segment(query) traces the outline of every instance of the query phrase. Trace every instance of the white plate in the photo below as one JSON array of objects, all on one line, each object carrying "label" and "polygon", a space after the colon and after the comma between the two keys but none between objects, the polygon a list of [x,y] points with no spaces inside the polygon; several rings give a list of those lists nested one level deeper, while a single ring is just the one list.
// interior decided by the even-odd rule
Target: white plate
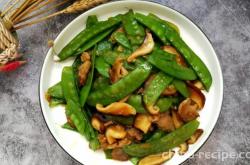
[{"label": "white plate", "polygon": [[[196,152],[208,138],[212,131],[215,125],[220,113],[223,95],[223,83],[222,74],[219,62],[215,52],[209,41],[199,28],[187,18],[178,12],[174,10],[156,3],[140,1],[118,1],[105,4],[92,9],[84,13],[71,22],[60,34],[55,41],[55,51],[58,52],[78,33],[85,28],[85,23],[88,15],[96,14],[100,20],[104,20],[119,13],[124,13],[128,11],[128,9],[132,9],[136,12],[147,13],[153,13],[178,25],[180,29],[182,37],[186,42],[199,56],[205,63],[208,67],[213,77],[213,83],[210,90],[206,95],[206,103],[204,109],[201,111],[199,120],[201,121],[200,128],[204,129],[204,133],[198,141],[193,145],[191,145],[187,153],[183,156],[175,155],[170,161],[166,162],[166,165],[179,164],[183,162]],[[72,64],[73,59],[58,63],[54,62],[53,59],[52,50],[50,49],[45,59],[41,73],[40,82],[40,101],[43,115],[50,131],[56,140],[66,152],[78,161],[86,165],[121,164],[131,164],[131,162],[122,162],[105,159],[105,155],[102,151],[94,152],[88,148],[88,143],[83,136],[77,133],[63,129],[60,126],[66,122],[65,112],[63,107],[59,107],[51,109],[45,99],[44,94],[49,87],[60,81],[61,73],[63,67]]]}]

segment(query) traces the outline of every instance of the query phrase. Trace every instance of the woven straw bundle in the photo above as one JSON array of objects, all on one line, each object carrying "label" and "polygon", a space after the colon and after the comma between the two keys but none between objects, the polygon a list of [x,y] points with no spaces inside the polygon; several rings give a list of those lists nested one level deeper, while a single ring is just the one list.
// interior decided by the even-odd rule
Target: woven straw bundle
[{"label": "woven straw bundle", "polygon": [[[20,56],[18,52],[19,43],[17,38],[15,34],[17,30],[46,20],[58,15],[75,13],[84,11],[100,4],[109,1],[107,0],[78,0],[74,1],[68,0],[9,0],[2,9],[0,6],[0,73],[1,71],[1,67],[10,63],[18,59]],[[55,8],[61,8],[59,11],[53,12]]]}]

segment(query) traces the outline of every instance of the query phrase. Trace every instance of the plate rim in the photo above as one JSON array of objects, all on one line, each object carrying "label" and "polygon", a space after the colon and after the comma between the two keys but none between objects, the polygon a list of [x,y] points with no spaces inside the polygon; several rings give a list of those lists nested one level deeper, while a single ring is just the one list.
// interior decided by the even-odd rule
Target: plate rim
[{"label": "plate rim", "polygon": [[[127,2],[131,1],[133,2],[146,3],[163,7],[167,8],[170,10],[179,14],[185,18],[199,30],[205,37],[208,41],[212,48],[213,53],[216,55],[215,61],[219,69],[219,78],[221,79],[220,84],[222,87],[220,93],[221,91],[222,96],[219,102],[220,103],[219,108],[220,110],[215,122],[211,131],[205,140],[201,145],[193,154],[194,155],[200,151],[201,149],[206,143],[211,136],[214,131],[214,130],[218,124],[218,120],[221,115],[222,108],[224,97],[224,83],[223,74],[220,61],[211,41],[204,31],[200,28],[200,26],[193,22],[194,21],[181,12],[166,5],[164,5],[159,2],[155,2],[151,0],[148,1],[144,0],[127,0]],[[52,132],[45,118],[44,109],[43,111],[41,97],[42,88],[41,83],[42,85],[41,79],[42,81],[42,74],[44,70],[44,66],[48,55],[51,50],[52,49],[48,49],[44,58],[42,62],[42,66],[40,71],[38,87],[38,93],[40,110],[41,110],[43,118],[48,129],[53,138],[56,142],[63,150],[65,152],[75,161],[81,164],[84,164],[75,158],[61,145]],[[118,3],[123,2],[121,3],[126,3],[126,1],[121,0],[117,0],[115,1],[111,1],[92,8],[81,14],[80,14],[70,22],[56,35],[55,39],[56,39],[78,18],[82,15],[92,11],[93,10],[102,6],[109,5],[114,3]],[[189,160],[192,155],[187,158],[187,159],[179,164],[183,164]]]}]

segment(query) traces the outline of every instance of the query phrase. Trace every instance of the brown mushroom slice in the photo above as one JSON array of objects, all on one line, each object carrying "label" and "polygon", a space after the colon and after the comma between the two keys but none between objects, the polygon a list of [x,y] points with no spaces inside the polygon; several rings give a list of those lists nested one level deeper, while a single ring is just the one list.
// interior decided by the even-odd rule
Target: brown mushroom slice
[{"label": "brown mushroom slice", "polygon": [[149,130],[151,126],[152,122],[150,115],[146,114],[138,114],[135,119],[134,126],[136,128],[144,132],[145,133],[147,133]]},{"label": "brown mushroom slice", "polygon": [[199,80],[195,80],[193,81],[192,82],[193,86],[194,86],[200,90],[204,90],[205,89],[201,81]]},{"label": "brown mushroom slice", "polygon": [[97,111],[98,111],[105,114],[118,115],[124,116],[135,115],[136,113],[136,109],[130,105],[126,103],[120,102],[115,102],[105,107],[102,107],[104,106],[100,104],[96,104],[96,107]]},{"label": "brown mushroom slice", "polygon": [[113,125],[109,126],[106,130],[105,135],[107,139],[107,142],[110,144],[114,144],[112,143],[116,142],[116,139],[121,139],[125,138],[126,135],[126,131],[124,127],[120,125]]},{"label": "brown mushroom slice", "polygon": [[188,98],[186,99],[180,103],[180,104],[178,108],[178,113],[180,117],[181,117],[183,121],[187,122],[195,119],[199,116],[198,109],[199,107],[198,106],[192,99]]},{"label": "brown mushroom slice", "polygon": [[152,52],[155,44],[151,33],[150,32],[146,32],[146,36],[143,44],[130,55],[127,59],[128,62],[134,62],[132,61],[136,60],[137,57],[142,56],[143,56]]},{"label": "brown mushroom slice", "polygon": [[178,150],[179,155],[184,155],[188,150],[188,144],[185,142],[179,145],[179,152]]},{"label": "brown mushroom slice", "polygon": [[168,114],[170,113],[164,112],[166,113],[161,113],[159,116],[159,120],[158,120],[155,122],[158,128],[162,130],[167,132],[171,132],[171,131],[175,130],[174,124],[172,119],[170,115]]},{"label": "brown mushroom slice", "polygon": [[150,114],[155,115],[159,114],[160,108],[158,106],[154,105],[146,105],[146,108]]},{"label": "brown mushroom slice", "polygon": [[189,87],[188,88],[190,92],[190,96],[189,97],[195,102],[196,102],[199,108],[199,110],[203,108],[205,103],[205,97],[203,93],[200,91],[202,90],[200,90],[194,86],[190,84],[189,83]]},{"label": "brown mushroom slice", "polygon": [[104,124],[98,117],[94,115],[91,120],[91,124],[93,127],[95,129],[100,132],[103,132],[105,128]]},{"label": "brown mushroom slice", "polygon": [[139,161],[138,165],[159,165],[165,162],[166,161],[170,160],[174,155],[175,152],[173,151],[168,151],[170,152],[159,153],[161,154],[150,155],[143,158]]},{"label": "brown mushroom slice", "polygon": [[123,148],[116,148],[112,150],[111,155],[112,159],[121,161],[125,161],[129,160],[129,155],[125,153],[122,149]]},{"label": "brown mushroom slice", "polygon": [[114,83],[118,81],[122,76],[121,75],[121,70],[123,66],[122,60],[124,59],[118,57],[118,59],[117,57],[113,65],[112,66],[112,67],[109,72],[111,82]]},{"label": "brown mushroom slice", "polygon": [[195,132],[190,138],[187,142],[189,144],[194,144],[199,138],[203,133],[204,131],[201,129],[197,129]]},{"label": "brown mushroom slice", "polygon": [[162,49],[167,52],[171,54],[172,54],[176,55],[176,61],[179,65],[183,66],[187,66],[185,61],[183,57],[181,55],[174,47],[166,45],[167,46],[163,46]]},{"label": "brown mushroom slice", "polygon": [[174,125],[176,129],[181,127],[184,123],[178,113],[174,110],[170,111],[172,112],[172,118]]},{"label": "brown mushroom slice", "polygon": [[166,88],[162,93],[163,96],[171,96],[177,94],[177,91],[174,85],[170,84],[172,85],[170,85],[167,87]]},{"label": "brown mushroom slice", "polygon": [[143,137],[142,132],[137,129],[132,127],[133,128],[129,128],[127,131],[127,136],[129,139],[138,141],[142,140]]},{"label": "brown mushroom slice", "polygon": [[81,61],[84,63],[80,65],[78,69],[79,84],[81,85],[85,85],[84,84],[86,80],[91,67],[91,65],[90,56],[88,52],[84,52],[81,56]]}]

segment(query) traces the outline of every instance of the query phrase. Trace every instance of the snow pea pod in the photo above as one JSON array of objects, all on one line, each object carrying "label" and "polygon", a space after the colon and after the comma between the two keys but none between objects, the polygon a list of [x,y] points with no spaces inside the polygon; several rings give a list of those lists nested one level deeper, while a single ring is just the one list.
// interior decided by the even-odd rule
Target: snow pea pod
[{"label": "snow pea pod", "polygon": [[98,56],[103,54],[104,53],[108,51],[111,51],[112,50],[112,46],[113,46],[111,42],[107,40],[103,40],[105,41],[102,41],[97,44],[96,51],[96,55],[98,55]]},{"label": "snow pea pod", "polygon": [[[204,85],[207,91],[210,87],[212,83],[212,77],[207,67],[204,63],[183,40],[180,36],[171,26],[165,25],[164,26],[165,32],[165,36],[171,43],[184,57],[187,62],[194,70]],[[151,18],[142,14],[136,13],[136,18],[138,21],[151,29],[153,29],[152,28],[156,22],[157,25],[157,21],[156,21],[152,18]]]},{"label": "snow pea pod", "polygon": [[134,120],[134,116],[125,117],[121,116],[106,115],[104,115],[107,120],[114,121],[121,124],[126,125],[133,125]]},{"label": "snow pea pod", "polygon": [[178,102],[179,99],[177,98],[161,98],[157,101],[156,106],[159,107],[161,113],[162,112],[166,112],[170,110],[170,109],[173,105],[174,104],[177,102]]},{"label": "snow pea pod", "polygon": [[153,140],[145,143],[126,145],[128,146],[123,147],[124,153],[125,151],[128,155],[138,157],[143,157],[149,155],[163,152],[168,151],[173,148],[180,145],[182,143],[189,139],[197,129],[199,125],[199,122],[196,120],[192,120],[194,121],[191,121],[179,128],[164,136],[159,139]]},{"label": "snow pea pod", "polygon": [[61,86],[61,82],[58,82],[58,83],[54,85],[48,89],[47,94],[51,97],[55,98],[62,99],[64,98],[63,91]]},{"label": "snow pea pod", "polygon": [[140,95],[131,95],[128,100],[127,103],[134,107],[135,108],[137,113],[147,113],[146,109],[144,108],[142,100],[142,96]]},{"label": "snow pea pod", "polygon": [[110,65],[105,61],[103,56],[98,56],[96,59],[96,63],[95,67],[98,72],[103,76],[109,78],[109,75]]},{"label": "snow pea pod", "polygon": [[66,100],[67,103],[69,101],[67,100],[72,100],[77,103],[79,102],[79,97],[76,85],[73,69],[74,68],[70,67],[66,66],[68,67],[64,67],[62,73],[61,80],[61,84],[64,96],[64,97]]},{"label": "snow pea pod", "polygon": [[55,107],[56,106],[65,104],[65,100],[63,99],[54,98],[52,97],[49,101],[49,107]]},{"label": "snow pea pod", "polygon": [[83,47],[84,47],[84,43],[85,45],[89,40],[97,35],[102,32],[120,23],[121,21],[121,17],[120,15],[118,16],[112,17],[105,21],[102,21],[97,23],[89,28],[87,28],[81,32],[66,45],[61,51],[58,56],[61,61],[66,59],[71,56],[75,54],[78,48]]},{"label": "snow pea pod", "polygon": [[80,91],[80,101],[79,99],[81,107],[84,107],[85,104],[88,96],[90,92],[92,85],[93,77],[94,77],[95,61],[95,55],[96,57],[95,49],[94,49],[91,54],[91,69],[89,75],[88,73],[88,77],[87,80],[85,84]]},{"label": "snow pea pod", "polygon": [[152,54],[148,57],[148,61],[155,66],[155,67],[159,69],[167,74],[179,79],[184,80],[195,80],[197,77],[195,73],[192,69],[178,65],[176,62],[177,61],[171,61],[163,60],[165,59],[161,56],[157,54]]},{"label": "snow pea pod", "polygon": [[165,135],[167,133],[161,130],[156,130],[150,138],[145,141],[148,142],[159,139]]},{"label": "snow pea pod", "polygon": [[164,20],[163,20],[154,14],[153,13],[149,13],[148,16],[149,17],[153,18],[161,22],[166,25],[166,24],[171,27],[179,34],[180,34],[180,30],[179,30],[178,26],[171,22]]},{"label": "snow pea pod", "polygon": [[143,27],[138,23],[134,17],[134,14],[132,10],[129,11],[129,12],[124,15],[123,14],[122,20],[123,26],[130,42],[132,46],[138,46],[142,44],[144,40],[145,36],[145,31]]},{"label": "snow pea pod", "polygon": [[62,125],[62,128],[67,129],[73,131],[77,131],[75,127],[74,129],[67,121],[66,123]]},{"label": "snow pea pod", "polygon": [[139,13],[136,13],[135,16],[136,20],[138,21],[150,29],[164,44],[168,45],[169,43],[169,42],[166,37],[166,32],[165,25],[158,21],[152,18]]},{"label": "snow pea pod", "polygon": [[157,100],[166,87],[172,82],[173,78],[169,76],[162,72],[158,72],[151,82],[145,89],[143,97],[143,100],[146,106],[147,107],[154,106]]},{"label": "snow pea pod", "polygon": [[179,92],[185,97],[189,97],[190,93],[189,95],[189,91],[185,82],[177,79],[176,78],[173,82],[173,84],[177,90]]},{"label": "snow pea pod", "polygon": [[110,84],[110,79],[102,76],[101,76],[97,78],[96,79],[93,84],[93,90],[100,90],[104,88],[109,86]]},{"label": "snow pea pod", "polygon": [[125,97],[134,91],[146,80],[149,75],[152,68],[150,64],[146,62],[141,65],[127,75],[123,78],[118,81],[114,84],[109,86],[104,89],[98,90],[93,92],[89,95],[87,103],[92,106],[94,106],[98,103],[103,105],[107,105],[114,102],[119,100]]},{"label": "snow pea pod", "polygon": [[87,125],[87,120],[81,111],[81,108],[79,104],[74,101],[70,99],[67,100],[66,110],[66,114],[71,120],[74,124],[76,128],[80,134],[85,136],[89,141],[89,138],[86,137],[89,137],[89,135],[88,135],[86,136],[86,132],[85,130]]},{"label": "snow pea pod", "polygon": [[114,33],[114,39],[120,44],[125,47],[129,49],[131,49],[131,46],[129,41],[127,37],[124,32],[118,32],[120,31]]},{"label": "snow pea pod", "polygon": [[95,44],[101,41],[110,34],[111,34],[111,33],[114,29],[115,28],[111,28],[99,34],[91,39],[85,44],[79,48],[77,50],[74,54],[75,56],[80,54],[94,46]]},{"label": "snow pea pod", "polygon": [[88,28],[94,25],[98,22],[98,19],[96,15],[89,15],[87,19],[86,26],[86,28]]}]

